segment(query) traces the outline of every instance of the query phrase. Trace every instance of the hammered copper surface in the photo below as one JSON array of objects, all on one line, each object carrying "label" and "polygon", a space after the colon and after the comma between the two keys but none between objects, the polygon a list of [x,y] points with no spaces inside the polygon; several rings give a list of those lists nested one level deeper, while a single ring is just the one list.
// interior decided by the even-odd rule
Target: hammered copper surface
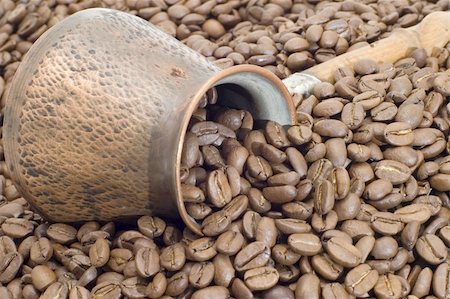
[{"label": "hammered copper surface", "polygon": [[[36,42],[17,71],[9,94],[5,117],[4,132],[6,161],[14,181],[25,198],[45,217],[54,221],[111,220],[132,215],[155,214],[173,217],[177,215],[177,202],[182,203],[178,173],[182,142],[189,119],[202,95],[210,86],[232,83],[239,85],[248,93],[249,102],[242,102],[232,93],[231,106],[249,106],[258,119],[272,119],[284,124],[291,124],[294,118],[294,109],[286,89],[278,79],[263,69],[251,66],[240,66],[222,71],[211,64],[204,58],[142,19],[117,11],[105,9],[91,9],[77,13],[54,26]],[[188,221],[184,206],[179,208],[183,220]]]}]

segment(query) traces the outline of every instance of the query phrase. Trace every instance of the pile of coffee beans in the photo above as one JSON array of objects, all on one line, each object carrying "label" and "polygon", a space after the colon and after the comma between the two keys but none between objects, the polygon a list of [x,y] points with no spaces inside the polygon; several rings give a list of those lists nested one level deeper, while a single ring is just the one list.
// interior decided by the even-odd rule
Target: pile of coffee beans
[{"label": "pile of coffee beans", "polygon": [[[344,67],[335,72],[334,83],[319,83],[308,98],[294,95],[298,125],[285,127],[271,121],[259,125],[248,111],[224,108],[214,87],[204,96],[192,118],[184,143],[181,170],[182,192],[187,212],[201,227],[204,236],[197,236],[182,224],[151,216],[142,216],[133,224],[88,222],[78,225],[45,222],[28,204],[13,185],[4,161],[0,161],[0,298],[48,299],[121,298],[244,298],[296,298],[416,298],[441,299],[450,297],[450,136],[450,72],[449,44],[446,48],[435,48],[429,56],[423,49],[411,49],[410,56],[392,64],[379,64],[370,60],[360,60],[352,67]],[[36,39],[49,28],[70,14],[90,7],[109,7],[129,12],[147,20],[199,52],[221,67],[247,63],[263,66],[281,78],[389,35],[394,28],[413,26],[433,11],[450,9],[450,0],[429,1],[395,0],[370,1],[212,0],[1,0],[0,5],[0,93],[2,110],[6,100],[4,94],[21,60]],[[0,142],[0,160],[4,159]]]}]

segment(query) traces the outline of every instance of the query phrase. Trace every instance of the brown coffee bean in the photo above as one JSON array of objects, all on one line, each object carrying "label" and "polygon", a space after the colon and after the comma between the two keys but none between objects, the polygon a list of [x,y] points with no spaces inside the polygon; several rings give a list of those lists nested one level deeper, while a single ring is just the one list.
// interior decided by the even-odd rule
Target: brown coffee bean
[{"label": "brown coffee bean", "polygon": [[312,131],[310,127],[302,125],[298,126],[294,126],[290,127],[287,131],[287,136],[290,142],[291,142],[296,145],[301,145],[306,143],[310,141],[312,137]]},{"label": "brown coffee bean", "polygon": [[108,241],[102,238],[100,238],[95,241],[95,243],[90,247],[89,251],[89,255],[90,259],[92,265],[96,267],[101,267],[105,265],[108,261],[110,256],[110,247]]},{"label": "brown coffee bean", "polygon": [[293,233],[288,238],[288,243],[291,249],[295,252],[304,256],[312,256],[318,253],[322,250],[322,245],[319,238],[315,235],[311,233]]},{"label": "brown coffee bean", "polygon": [[374,181],[367,185],[365,190],[364,191],[364,197],[370,200],[380,200],[387,195],[392,192],[393,188],[393,186],[391,182],[387,180],[381,179],[379,179]]},{"label": "brown coffee bean", "polygon": [[317,189],[314,195],[314,208],[316,212],[320,215],[324,215],[328,213],[333,207],[335,202],[334,195],[333,185],[327,180],[325,180],[317,186]]},{"label": "brown coffee bean", "polygon": [[353,220],[345,220],[341,225],[341,230],[348,235],[353,239],[358,239],[364,236],[372,236],[375,234],[370,225],[367,221]]},{"label": "brown coffee bean", "polygon": [[278,283],[279,277],[278,271],[271,267],[260,267],[252,269],[246,271],[244,275],[244,281],[248,288],[253,291],[259,291],[269,289]]},{"label": "brown coffee bean", "polygon": [[421,223],[425,223],[431,217],[431,213],[429,209],[427,209],[425,205],[421,204],[415,204],[415,203],[398,209],[393,213],[398,216],[402,222],[407,223],[414,221],[417,221]]},{"label": "brown coffee bean", "polygon": [[60,282],[56,282],[52,284],[44,291],[40,298],[47,299],[53,298],[56,299],[61,299],[65,298],[69,295],[69,291],[67,286]]},{"label": "brown coffee bean", "polygon": [[448,263],[444,262],[445,263],[440,264],[435,270],[433,275],[432,286],[434,294],[439,298],[443,298],[447,297],[450,293],[450,288],[448,284],[448,282],[450,278],[450,266]]},{"label": "brown coffee bean", "polygon": [[34,287],[39,290],[43,291],[52,284],[57,281],[57,278],[54,272],[48,267],[44,265],[39,265],[35,267],[34,267],[31,273],[32,282]]},{"label": "brown coffee bean", "polygon": [[21,218],[8,218],[2,223],[1,227],[4,233],[9,236],[13,238],[22,238],[26,236],[32,232],[34,228],[33,224],[28,220]]},{"label": "brown coffee bean", "polygon": [[361,203],[359,197],[354,193],[349,193],[347,196],[342,199],[335,202],[334,208],[333,208],[337,215],[339,221],[354,219],[360,211]]},{"label": "brown coffee bean", "polygon": [[186,250],[186,256],[190,259],[194,261],[203,262],[201,261],[206,261],[214,257],[217,253],[215,249],[214,243],[215,243],[213,239],[207,237],[203,237],[193,241],[189,245]]},{"label": "brown coffee bean", "polygon": [[378,280],[379,276],[376,270],[373,270],[369,265],[365,264],[360,264],[348,272],[345,278],[345,286],[347,291],[351,294],[355,296],[363,296],[373,288],[376,284]]},{"label": "brown coffee bean", "polygon": [[342,284],[338,283],[326,283],[322,288],[322,297],[325,299],[330,299],[343,298],[348,299],[349,295]]},{"label": "brown coffee bean", "polygon": [[324,120],[320,120],[314,124],[314,128],[313,131],[325,137],[341,137],[341,138],[346,136],[348,132],[348,127],[342,122],[338,120],[332,119],[322,119]]},{"label": "brown coffee bean", "polygon": [[341,265],[345,267],[354,267],[361,262],[361,253],[356,247],[351,244],[347,243],[345,240],[338,237],[334,237],[328,240],[326,248],[327,252],[334,261]]},{"label": "brown coffee bean", "polygon": [[315,161],[308,169],[307,174],[307,178],[313,182],[313,185],[318,185],[328,177],[333,167],[332,163],[327,159],[322,159]]},{"label": "brown coffee bean", "polygon": [[30,260],[37,264],[43,264],[51,259],[51,258],[53,254],[53,248],[50,242],[47,238],[43,237],[37,240],[37,241],[33,243],[30,249]]},{"label": "brown coffee bean", "polygon": [[282,204],[290,202],[294,200],[297,194],[297,190],[295,186],[289,185],[286,185],[282,186],[273,186],[264,188],[262,193],[265,198],[269,201],[274,204]]},{"label": "brown coffee bean", "polygon": [[319,299],[320,297],[320,290],[321,292],[320,284],[320,280],[315,274],[311,273],[307,273],[307,274],[302,275],[300,279],[298,281],[295,290],[295,298],[298,299],[304,299],[309,298],[314,299]]},{"label": "brown coffee bean", "polygon": [[153,279],[147,286],[145,292],[146,296],[153,299],[161,297],[165,292],[167,285],[167,280],[164,274],[160,272],[155,275]]},{"label": "brown coffee bean", "polygon": [[306,233],[310,232],[311,228],[311,226],[303,220],[284,218],[286,219],[275,219],[275,224],[278,230],[282,233],[286,235],[289,235],[297,233]]},{"label": "brown coffee bean", "polygon": [[143,216],[138,219],[137,224],[140,232],[141,232],[145,235],[151,238],[155,238],[161,236],[166,228],[166,223],[160,218],[156,217],[144,216]]},{"label": "brown coffee bean", "polygon": [[411,144],[414,140],[414,133],[409,123],[403,122],[395,122],[390,124],[385,128],[384,132],[384,136],[387,142],[395,146],[406,146]]},{"label": "brown coffee bean", "polygon": [[356,61],[353,67],[354,70],[357,74],[364,75],[370,74],[376,72],[378,69],[377,63],[374,60],[370,59],[361,59],[357,61]]},{"label": "brown coffee bean", "polygon": [[437,265],[444,261],[447,257],[447,249],[445,245],[440,238],[434,235],[428,234],[419,238],[416,243],[416,248],[417,252],[424,260],[433,265]]},{"label": "brown coffee bean", "polygon": [[92,290],[91,293],[92,298],[115,298],[113,299],[122,297],[120,285],[116,282],[107,281],[105,282],[97,284]]},{"label": "brown coffee bean", "polygon": [[396,275],[389,273],[390,274],[380,276],[374,288],[375,294],[376,294],[378,298],[400,298],[402,289],[401,283],[399,279],[398,279]]},{"label": "brown coffee bean", "polygon": [[324,278],[333,281],[337,280],[338,278],[342,273],[344,269],[345,268],[341,265],[335,262],[326,254],[320,254],[322,255],[317,255],[313,256],[311,260],[311,264],[316,272],[322,276]]},{"label": "brown coffee bean", "polygon": [[393,238],[389,236],[383,236],[383,237],[376,239],[374,246],[371,252],[371,255],[376,259],[388,259],[392,258],[397,254],[398,250],[398,245],[397,241]]},{"label": "brown coffee bean", "polygon": [[421,270],[419,274],[413,287],[411,293],[412,294],[420,298],[425,296],[429,294],[433,277],[433,271],[429,268],[427,267]]},{"label": "brown coffee bean", "polygon": [[212,281],[214,277],[214,264],[211,262],[202,262],[200,263],[194,263],[192,267],[188,276],[189,283],[193,286],[197,288],[204,288],[208,286]]},{"label": "brown coffee bean", "polygon": [[341,119],[344,124],[349,128],[353,130],[357,129],[362,123],[364,119],[365,115],[365,113],[363,105],[359,103],[347,103],[343,108],[341,114]]},{"label": "brown coffee bean", "polygon": [[384,235],[395,235],[403,229],[404,225],[402,221],[398,215],[388,212],[377,212],[371,216],[371,226],[375,231]]},{"label": "brown coffee bean", "polygon": [[240,250],[236,256],[234,261],[234,265],[237,271],[245,271],[247,270],[265,266],[268,262],[270,257],[270,249],[267,245],[260,241],[256,241],[249,244]]},{"label": "brown coffee bean", "polygon": [[247,160],[247,167],[250,175],[256,179],[259,180],[264,181],[268,179],[273,173],[269,163],[263,158],[259,156],[256,156],[250,155]]},{"label": "brown coffee bean", "polygon": [[258,223],[255,237],[256,241],[260,241],[267,245],[271,249],[276,243],[278,235],[277,228],[276,228],[274,219],[267,217],[262,217]]},{"label": "brown coffee bean", "polygon": [[272,257],[275,261],[276,262],[282,265],[286,265],[287,266],[295,264],[299,260],[301,256],[293,251],[285,244],[276,244],[272,249]]},{"label": "brown coffee bean", "polygon": [[401,240],[403,247],[407,249],[408,250],[412,250],[414,247],[419,236],[420,231],[421,227],[421,223],[417,221],[414,221],[407,223],[401,233]]},{"label": "brown coffee bean", "polygon": [[243,218],[243,222],[242,224],[243,228],[243,232],[246,237],[250,239],[254,239],[256,234],[257,227],[261,217],[258,213],[252,211],[248,211],[244,214]]},{"label": "brown coffee bean", "polygon": [[228,289],[222,286],[210,286],[203,289],[199,290],[198,290],[192,294],[191,298],[194,299],[202,299],[213,298],[224,299],[229,298],[230,294]]},{"label": "brown coffee bean", "polygon": [[382,160],[376,164],[374,171],[376,176],[381,179],[389,180],[392,184],[400,184],[406,182],[411,174],[411,170],[404,164],[394,160]]},{"label": "brown coffee bean", "polygon": [[90,294],[89,290],[84,287],[80,286],[74,286],[69,292],[69,299],[86,299],[90,298]]},{"label": "brown coffee bean", "polygon": [[142,277],[148,277],[152,276],[157,273],[160,269],[160,260],[159,255],[156,249],[148,248],[141,248],[136,252],[136,256],[135,261],[138,274]]}]

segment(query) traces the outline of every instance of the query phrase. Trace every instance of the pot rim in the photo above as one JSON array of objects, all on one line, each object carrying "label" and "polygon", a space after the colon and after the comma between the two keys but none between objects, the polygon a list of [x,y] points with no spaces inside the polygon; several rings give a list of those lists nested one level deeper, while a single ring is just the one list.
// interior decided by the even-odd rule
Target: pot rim
[{"label": "pot rim", "polygon": [[[204,94],[211,88],[218,85],[217,83],[226,78],[241,73],[250,73],[259,76],[273,84],[280,92],[283,96],[284,101],[290,114],[291,124],[294,125],[296,117],[296,110],[290,94],[283,82],[273,73],[261,67],[248,64],[244,64],[231,67],[218,72],[204,83],[202,85],[195,94],[192,100],[187,107],[185,115],[184,114],[178,135],[178,143],[177,147],[175,171],[174,173],[175,177],[172,177],[172,182],[176,187],[176,204],[178,211],[178,213],[186,226],[196,234],[203,236],[200,225],[192,218],[188,214],[182,198],[181,189],[181,181],[180,177],[181,159],[184,141],[188,125],[192,116]],[[235,85],[239,85],[239,83],[234,83]]]}]

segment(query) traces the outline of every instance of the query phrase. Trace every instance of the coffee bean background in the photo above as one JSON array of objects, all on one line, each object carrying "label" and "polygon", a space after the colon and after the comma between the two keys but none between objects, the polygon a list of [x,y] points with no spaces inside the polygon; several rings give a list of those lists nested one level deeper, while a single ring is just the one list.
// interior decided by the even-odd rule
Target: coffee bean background
[{"label": "coffee bean background", "polygon": [[[34,212],[12,184],[4,161],[0,161],[0,298],[194,298],[395,298],[446,298],[450,296],[450,262],[448,252],[450,244],[450,103],[449,43],[446,48],[435,48],[429,56],[423,49],[411,49],[409,56],[393,64],[379,64],[369,59],[359,61],[352,67],[344,67],[335,72],[335,83],[320,83],[307,99],[294,94],[298,126],[282,127],[272,121],[256,127],[249,112],[222,108],[214,90],[208,93],[191,122],[183,151],[181,181],[187,211],[202,227],[203,237],[195,236],[183,224],[145,215],[132,224],[87,222],[77,225],[47,222]],[[262,66],[282,78],[387,36],[396,28],[415,25],[431,12],[450,9],[450,1],[366,0],[362,1],[218,0],[0,0],[0,90],[2,117],[6,100],[5,93],[23,56],[42,33],[65,17],[80,10],[95,7],[107,7],[129,12],[149,21],[224,68],[245,63]],[[1,143],[0,160],[4,160]]]}]

